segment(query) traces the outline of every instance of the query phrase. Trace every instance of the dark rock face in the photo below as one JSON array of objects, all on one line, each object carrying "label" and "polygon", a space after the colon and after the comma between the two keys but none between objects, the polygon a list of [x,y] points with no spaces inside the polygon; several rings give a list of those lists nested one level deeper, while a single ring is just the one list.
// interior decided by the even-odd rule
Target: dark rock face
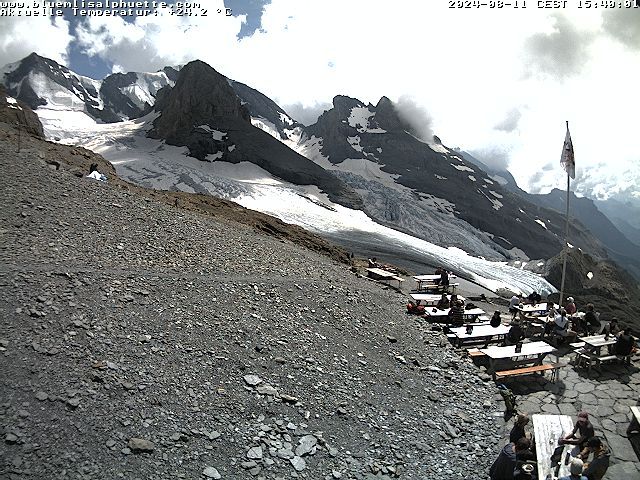
[{"label": "dark rock face", "polygon": [[21,101],[11,101],[6,97],[14,98],[7,95],[5,88],[0,85],[0,122],[19,126],[19,128],[38,137],[44,138],[43,128],[37,116],[28,105]]},{"label": "dark rock face", "polygon": [[[592,200],[584,197],[578,197],[571,192],[569,201],[570,205],[570,218],[580,222],[602,241],[610,257],[631,272],[636,278],[640,278],[640,248],[627,239],[616,227],[596,206]],[[541,195],[528,195],[529,199],[539,205],[562,212],[566,210],[566,191],[555,189],[547,194]]]},{"label": "dark rock face", "polygon": [[281,139],[285,140],[290,136],[286,134],[286,130],[292,130],[299,127],[304,129],[304,126],[290,118],[288,114],[272,100],[260,92],[242,83],[228,79],[229,84],[240,99],[245,107],[250,111],[252,117],[264,119],[272,123],[279,134]]},{"label": "dark rock face", "polygon": [[[201,134],[204,130],[198,129],[197,126],[235,118],[251,126],[250,116],[248,110],[244,108],[233,90],[229,85],[225,77],[203,62],[199,61],[192,61],[182,69],[177,81],[167,98],[162,101],[162,115],[153,122],[154,128],[150,134],[152,138],[164,138],[168,143],[177,145],[194,144],[200,144],[205,136]],[[194,154],[200,160],[203,156]]]},{"label": "dark rock face", "polygon": [[188,147],[190,155],[201,160],[221,160],[233,163],[248,161],[257,165],[274,175],[295,184],[316,185],[327,193],[332,201],[354,208],[362,208],[362,202],[359,196],[338,179],[308,159],[298,154],[268,134],[252,125],[249,110],[242,103],[225,77],[203,62],[195,60],[183,67],[173,88],[159,90],[155,109],[162,113],[153,123],[154,127],[149,133],[150,138],[163,139],[169,144]]},{"label": "dark rock face", "polygon": [[[640,247],[632,242],[596,205],[592,200],[585,197],[578,197],[571,191],[570,196],[570,220],[572,224],[577,221],[585,227],[601,242],[606,254],[628,270],[633,275],[640,279]],[[490,178],[501,181],[504,189],[539,207],[557,212],[564,216],[566,212],[566,191],[554,189],[547,194],[530,194],[519,187],[510,172],[489,167],[469,153],[460,151],[464,157],[490,174]],[[584,242],[580,236],[583,229],[579,227],[575,231]],[[573,243],[570,236],[570,242]]]},{"label": "dark rock face", "polygon": [[[145,109],[141,109],[128,97],[124,95],[120,89],[137,82],[137,73],[130,72],[125,74],[118,73],[107,76],[103,81],[101,87],[101,94],[104,100],[106,109],[124,114],[128,118],[136,118],[140,116],[144,113]],[[153,106],[147,103],[146,106],[148,110]]]},{"label": "dark rock face", "polygon": [[[417,193],[429,194],[455,204],[455,215],[477,228],[492,235],[494,242],[506,249],[518,247],[532,258],[550,258],[561,250],[565,218],[557,212],[535,205],[507,190],[491,179],[483,169],[465,159],[460,153],[444,147],[438,138],[432,148],[412,135],[409,127],[399,117],[392,102],[384,96],[376,106],[366,105],[356,99],[337,95],[333,100],[334,108],[321,115],[316,123],[305,130],[308,136],[322,138],[321,153],[332,163],[337,165],[345,160],[362,158],[381,165],[381,171],[394,175],[398,184],[411,189]],[[598,240],[578,224],[571,227],[571,242],[602,256],[605,252]],[[369,210],[368,213],[384,223],[389,223],[388,215]],[[546,228],[535,221],[543,221]],[[411,232],[419,237],[420,232]]]}]

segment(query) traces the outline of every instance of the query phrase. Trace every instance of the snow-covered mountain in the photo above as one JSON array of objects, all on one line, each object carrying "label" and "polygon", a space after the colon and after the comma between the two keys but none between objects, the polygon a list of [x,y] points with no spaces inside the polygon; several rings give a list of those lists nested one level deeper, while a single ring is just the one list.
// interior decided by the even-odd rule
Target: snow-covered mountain
[{"label": "snow-covered mountain", "polygon": [[[548,258],[560,250],[561,217],[554,212],[523,202],[458,153],[437,142],[426,142],[417,138],[399,117],[392,102],[383,97],[375,107],[347,97],[336,97],[333,108],[323,114],[313,126],[306,127],[294,121],[276,104],[253,88],[227,79],[202,62],[193,62],[179,71],[168,69],[152,74],[115,74],[102,81],[84,78],[49,60],[33,55],[4,69],[2,79],[14,96],[28,98],[42,121],[48,138],[93,149],[112,162],[121,176],[144,186],[215,194],[331,237],[377,242],[424,258],[427,263],[444,265],[490,288],[550,291],[554,288],[533,273],[506,265],[508,259]],[[572,237],[576,245],[596,253],[602,247],[589,233],[577,226]]]},{"label": "snow-covered mountain", "polygon": [[92,119],[104,122],[116,122],[141,116],[148,112],[155,103],[155,96],[162,87],[174,84],[178,71],[170,66],[154,73],[116,73],[108,76],[101,81],[79,75],[50,59],[32,53],[21,61],[7,65],[0,70],[0,83],[4,84],[10,95],[28,105],[33,109],[41,109],[80,112],[86,114]]}]

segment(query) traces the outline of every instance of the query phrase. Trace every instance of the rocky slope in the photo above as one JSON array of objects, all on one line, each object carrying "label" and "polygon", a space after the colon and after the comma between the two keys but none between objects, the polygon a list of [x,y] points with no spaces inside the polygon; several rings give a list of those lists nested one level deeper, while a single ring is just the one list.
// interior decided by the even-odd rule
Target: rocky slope
[{"label": "rocky slope", "polygon": [[0,126],[0,187],[3,192],[0,225],[0,348],[3,366],[0,381],[0,425],[2,429],[0,476],[39,478],[272,478],[463,478],[486,469],[493,460],[499,435],[494,414],[504,408],[494,398],[494,388],[479,378],[475,367],[451,349],[439,332],[426,331],[403,313],[404,297],[350,273],[347,267],[290,242],[256,233],[255,229],[208,214],[184,209],[154,196],[121,186],[110,170],[106,184],[81,177],[69,164],[95,161],[89,152],[28,137],[16,155],[17,131],[5,124]]}]

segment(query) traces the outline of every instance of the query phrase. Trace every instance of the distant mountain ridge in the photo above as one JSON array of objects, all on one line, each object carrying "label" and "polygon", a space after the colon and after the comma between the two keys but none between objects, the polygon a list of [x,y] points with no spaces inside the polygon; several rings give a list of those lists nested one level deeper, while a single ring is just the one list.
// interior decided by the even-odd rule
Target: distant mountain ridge
[{"label": "distant mountain ridge", "polygon": [[32,53],[19,62],[5,66],[0,71],[0,83],[4,84],[9,94],[28,105],[34,110],[44,105],[48,108],[81,111],[100,121],[109,123],[140,117],[149,111],[155,102],[155,96],[162,87],[174,84],[178,71],[170,66],[156,73],[141,73],[135,72],[111,74],[101,81],[78,75],[53,60]]},{"label": "distant mountain ridge", "polygon": [[[112,74],[100,82],[80,76],[51,60],[33,54],[21,61],[3,68],[2,80],[12,92],[39,107],[77,110],[103,122],[114,122],[143,116],[154,108],[159,114],[149,135],[173,145],[184,145],[191,156],[206,161],[251,162],[284,180],[297,184],[317,185],[336,203],[363,210],[380,223],[442,245],[458,247],[473,254],[496,260],[519,258],[550,258],[562,248],[563,217],[557,212],[533,203],[512,192],[501,180],[438,141],[428,143],[416,137],[399,115],[393,102],[383,96],[376,105],[366,105],[356,99],[340,95],[334,98],[333,107],[322,114],[316,123],[307,127],[294,120],[272,100],[253,88],[226,78],[202,62],[193,62],[179,71],[169,67],[153,74],[137,73]],[[574,224],[571,233],[572,242],[595,255],[604,255],[605,250],[601,243],[579,224]]]}]

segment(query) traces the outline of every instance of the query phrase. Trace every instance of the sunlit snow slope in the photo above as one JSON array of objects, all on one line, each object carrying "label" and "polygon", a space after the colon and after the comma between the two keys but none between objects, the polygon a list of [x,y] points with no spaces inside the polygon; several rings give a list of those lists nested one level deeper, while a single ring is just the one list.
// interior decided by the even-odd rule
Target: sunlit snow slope
[{"label": "sunlit snow slope", "polygon": [[333,203],[315,186],[298,186],[281,181],[256,165],[246,162],[235,164],[218,161],[203,162],[185,155],[185,148],[166,145],[160,141],[147,138],[145,134],[155,114],[131,121],[109,124],[98,124],[82,113],[41,108],[37,110],[49,138],[59,138],[62,143],[79,145],[99,153],[114,164],[118,174],[123,178],[146,187],[213,194],[236,202],[245,207],[266,213],[320,234],[338,236],[353,234],[361,238],[368,236],[384,239],[399,251],[411,251],[424,257],[426,263],[442,265],[473,281],[494,291],[501,288],[528,293],[534,289],[542,293],[550,293],[556,290],[541,277],[528,271],[511,267],[502,262],[494,262],[471,256],[458,248],[444,248],[375,223],[361,211],[349,209]]}]

